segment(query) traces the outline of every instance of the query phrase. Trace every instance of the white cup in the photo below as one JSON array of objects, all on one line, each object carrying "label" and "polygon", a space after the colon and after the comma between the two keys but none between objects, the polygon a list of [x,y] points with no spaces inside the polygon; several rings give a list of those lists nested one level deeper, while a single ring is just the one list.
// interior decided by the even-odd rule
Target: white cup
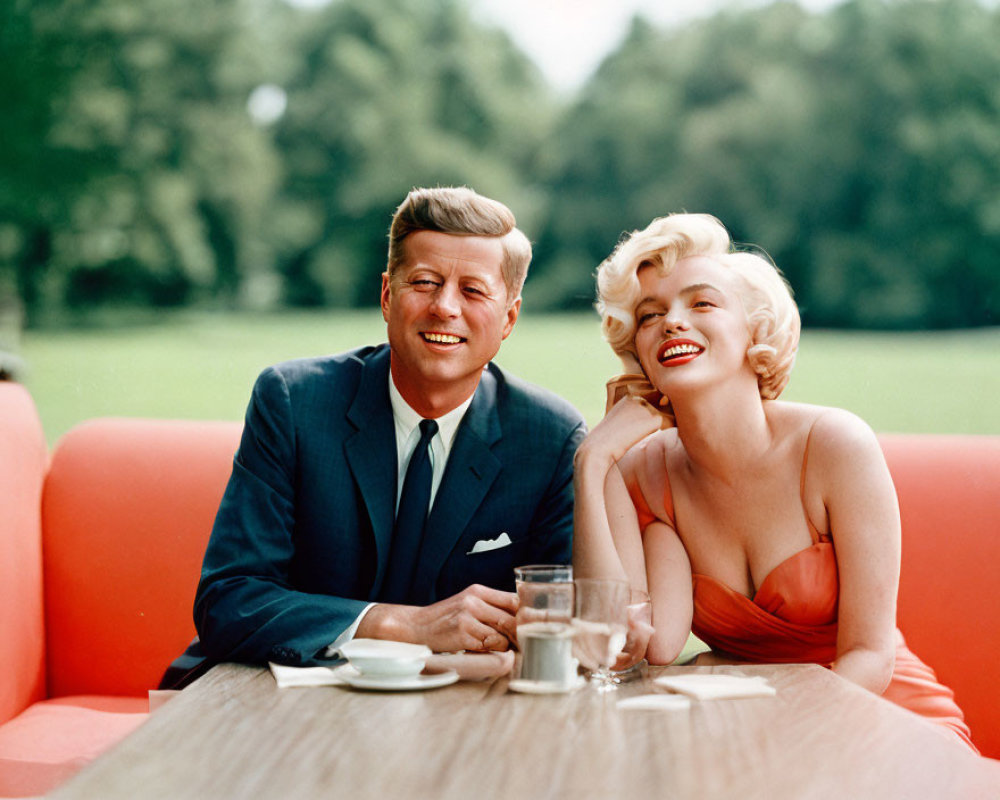
[{"label": "white cup", "polygon": [[349,641],[340,647],[341,652],[359,672],[368,677],[381,678],[405,678],[417,676],[424,668],[425,663],[432,651],[427,646],[423,645],[385,640],[367,639],[362,638]]}]

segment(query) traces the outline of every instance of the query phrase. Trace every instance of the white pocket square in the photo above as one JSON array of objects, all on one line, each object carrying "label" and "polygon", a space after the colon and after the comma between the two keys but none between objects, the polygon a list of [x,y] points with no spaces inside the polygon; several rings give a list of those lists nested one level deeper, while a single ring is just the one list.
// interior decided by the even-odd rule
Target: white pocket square
[{"label": "white pocket square", "polygon": [[489,551],[505,547],[512,543],[511,539],[507,532],[503,532],[496,539],[486,539],[477,541],[467,555]]}]

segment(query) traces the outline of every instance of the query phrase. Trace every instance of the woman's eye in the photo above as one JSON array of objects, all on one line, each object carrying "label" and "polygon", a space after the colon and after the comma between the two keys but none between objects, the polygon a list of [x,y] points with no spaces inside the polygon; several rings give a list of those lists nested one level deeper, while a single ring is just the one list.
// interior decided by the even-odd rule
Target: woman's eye
[{"label": "woman's eye", "polygon": [[643,325],[654,320],[663,314],[659,312],[646,312],[639,315],[638,320],[637,319],[639,325]]},{"label": "woman's eye", "polygon": [[693,307],[698,308],[714,308],[715,304],[710,301],[706,300],[697,300],[693,305]]}]

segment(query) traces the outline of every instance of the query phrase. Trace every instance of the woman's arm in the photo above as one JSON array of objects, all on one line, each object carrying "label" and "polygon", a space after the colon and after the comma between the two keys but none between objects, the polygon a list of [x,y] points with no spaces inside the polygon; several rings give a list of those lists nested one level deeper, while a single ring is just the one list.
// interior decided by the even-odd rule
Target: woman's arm
[{"label": "woman's arm", "polygon": [[[625,454],[632,446],[660,428],[663,423],[663,415],[638,398],[626,398],[615,405],[585,440],[577,452],[574,477],[575,499],[573,558],[575,574],[580,577],[625,578],[634,589],[648,591],[647,562],[638,516],[619,464],[631,460]],[[625,650],[614,667],[624,670],[645,656],[654,629],[638,616],[631,621]],[[654,613],[658,604],[665,609],[675,610],[657,596],[653,598]],[[641,468],[634,460],[625,470]],[[687,584],[690,592],[690,571]],[[653,522],[646,530],[658,525]]]},{"label": "woman's arm", "polygon": [[807,482],[819,480],[837,555],[840,587],[838,621],[837,657],[831,668],[840,675],[878,694],[883,693],[891,678],[895,658],[896,602],[899,578],[901,532],[898,505],[894,487],[880,447],[872,430],[860,419],[846,411],[830,410],[817,420],[810,435],[810,461]]},{"label": "woman's arm", "polygon": [[634,444],[660,428],[662,415],[642,400],[628,397],[616,404],[605,417],[587,436],[577,451],[574,463],[574,524],[573,561],[575,574],[579,577],[599,577],[627,579],[636,588],[646,589],[644,560],[636,513],[617,463]]},{"label": "woman's arm", "polygon": [[647,576],[653,608],[654,631],[645,656],[651,664],[668,664],[673,662],[681,652],[687,640],[691,626],[693,611],[693,597],[692,574],[689,559],[681,541],[674,529],[664,522],[656,521],[647,526],[643,535]]}]

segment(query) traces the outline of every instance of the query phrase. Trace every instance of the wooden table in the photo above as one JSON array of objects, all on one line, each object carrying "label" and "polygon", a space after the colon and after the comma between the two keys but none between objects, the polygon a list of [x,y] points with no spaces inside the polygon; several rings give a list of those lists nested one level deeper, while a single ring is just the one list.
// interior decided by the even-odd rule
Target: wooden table
[{"label": "wooden table", "polygon": [[[147,723],[51,796],[58,798],[349,798],[459,798],[469,800],[536,798],[796,798],[1000,798],[1000,762],[980,758],[942,736],[931,724],[847,682],[822,667],[808,665],[654,668],[647,675],[603,696],[588,687],[572,694],[540,696],[509,693],[506,678],[484,683],[463,683],[424,692],[387,694],[337,687],[278,689],[268,670],[223,664],[153,713]],[[683,711],[626,711],[615,708],[619,698],[655,691],[649,679],[664,672],[715,671],[765,675],[777,690],[776,697],[698,702]]]}]

